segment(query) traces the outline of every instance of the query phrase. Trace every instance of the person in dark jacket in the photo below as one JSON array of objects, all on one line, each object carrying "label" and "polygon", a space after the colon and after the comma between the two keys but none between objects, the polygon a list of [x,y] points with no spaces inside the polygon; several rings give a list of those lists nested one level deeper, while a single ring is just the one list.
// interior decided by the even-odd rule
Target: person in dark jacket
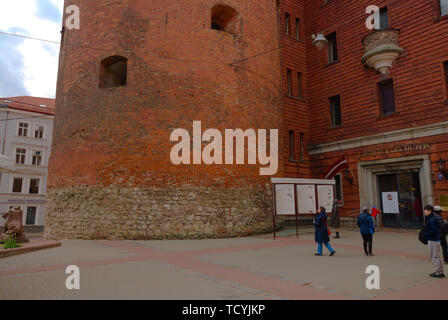
[{"label": "person in dark jacket", "polygon": [[443,210],[440,206],[435,206],[434,209],[434,216],[439,227],[440,235],[440,242],[442,250],[444,260],[445,264],[448,264],[448,250],[446,237],[447,233],[447,229],[448,227],[443,218],[442,214]]},{"label": "person in dark jacket", "polygon": [[375,231],[374,222],[372,217],[369,213],[369,211],[367,207],[362,208],[362,212],[359,216],[357,222],[358,227],[359,226],[360,230],[363,240],[363,245],[365,253],[368,256],[375,256],[372,252],[373,242],[373,235]]},{"label": "person in dark jacket", "polygon": [[428,245],[430,252],[430,259],[434,266],[435,272],[429,275],[435,278],[444,278],[443,267],[442,260],[440,256],[440,232],[439,227],[436,220],[433,212],[433,208],[430,204],[424,207],[424,214],[426,218],[426,223],[424,227],[425,235],[428,241]]},{"label": "person in dark jacket", "polygon": [[324,244],[330,252],[330,256],[333,256],[336,252],[331,246],[329,243],[330,242],[328,230],[327,225],[327,218],[326,211],[324,207],[320,207],[317,212],[317,215],[315,221],[315,242],[318,243],[318,252],[314,254],[321,257],[322,255],[322,244]]},{"label": "person in dark jacket", "polygon": [[340,201],[336,199],[335,199],[333,203],[333,205],[331,215],[331,227],[335,228],[336,230],[336,235],[334,238],[338,239],[340,238],[339,234],[340,222],[339,209],[339,205]]}]

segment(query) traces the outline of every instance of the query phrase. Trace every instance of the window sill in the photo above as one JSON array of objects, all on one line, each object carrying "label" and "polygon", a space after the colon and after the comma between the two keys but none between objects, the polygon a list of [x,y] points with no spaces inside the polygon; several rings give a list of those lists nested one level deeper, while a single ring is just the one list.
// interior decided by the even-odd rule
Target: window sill
[{"label": "window sill", "polygon": [[27,136],[23,136],[15,135],[15,138],[24,138],[29,140],[42,141],[47,141],[47,139],[41,138],[31,137]]},{"label": "window sill", "polygon": [[443,15],[438,15],[438,16],[435,21],[435,23],[439,22],[440,21],[448,19],[448,14],[444,14],[446,15],[441,16]]},{"label": "window sill", "polygon": [[304,160],[298,160],[292,159],[288,159],[288,162],[297,163],[303,164],[308,163]]},{"label": "window sill", "polygon": [[332,62],[330,62],[324,65],[324,67],[328,67],[336,64],[340,62],[342,60],[339,59],[337,60],[336,60]]},{"label": "window sill", "polygon": [[338,125],[340,126],[333,126],[329,128],[327,128],[327,131],[330,131],[343,128],[343,125]]},{"label": "window sill", "polygon": [[377,118],[377,120],[379,120],[387,118],[396,116],[400,115],[400,112],[393,112],[395,113],[385,114],[380,114]]},{"label": "window sill", "polygon": [[287,94],[286,97],[291,99],[303,102],[305,102],[305,99],[293,96]]},{"label": "window sill", "polygon": [[295,36],[289,35],[285,33],[283,33],[283,36],[287,37],[287,38],[295,41],[299,43],[304,43],[304,40],[301,38],[297,39]]}]

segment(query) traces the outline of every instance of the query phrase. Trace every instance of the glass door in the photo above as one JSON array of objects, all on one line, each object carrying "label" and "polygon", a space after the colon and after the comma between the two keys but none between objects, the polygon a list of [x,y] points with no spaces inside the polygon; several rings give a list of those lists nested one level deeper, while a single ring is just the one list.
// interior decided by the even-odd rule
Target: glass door
[{"label": "glass door", "polygon": [[396,173],[383,175],[378,175],[378,184],[382,211],[383,223],[384,227],[399,228],[420,228],[423,223],[423,208],[420,185],[419,171],[405,171]]}]

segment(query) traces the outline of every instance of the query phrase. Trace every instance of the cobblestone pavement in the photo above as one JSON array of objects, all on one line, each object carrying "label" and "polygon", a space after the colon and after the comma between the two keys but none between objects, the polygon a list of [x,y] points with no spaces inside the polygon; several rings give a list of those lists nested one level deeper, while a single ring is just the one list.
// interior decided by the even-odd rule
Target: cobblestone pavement
[{"label": "cobblestone pavement", "polygon": [[[342,231],[342,238],[330,241],[338,253],[331,258],[326,251],[323,257],[314,256],[315,246],[313,233],[306,232],[297,239],[286,232],[280,233],[280,237],[273,241],[271,234],[254,237],[227,239],[156,241],[95,241],[65,240],[61,247],[0,259],[0,299],[206,299],[249,299],[448,299],[448,280],[430,278],[429,273],[434,272],[429,259],[428,248],[419,242],[416,234],[388,232],[379,232],[374,235],[374,257],[366,257],[363,253],[360,234],[355,231]],[[68,265],[77,265],[80,269],[80,290],[68,290],[64,284],[68,275],[64,272]],[[370,264],[380,267],[380,290],[367,290],[365,284],[368,275],[365,271]]]}]

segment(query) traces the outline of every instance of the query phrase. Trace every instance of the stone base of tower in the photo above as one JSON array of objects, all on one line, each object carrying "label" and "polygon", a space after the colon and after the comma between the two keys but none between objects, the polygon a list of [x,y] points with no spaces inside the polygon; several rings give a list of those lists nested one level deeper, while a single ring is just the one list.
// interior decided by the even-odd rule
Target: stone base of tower
[{"label": "stone base of tower", "polygon": [[198,187],[170,188],[84,187],[51,188],[48,194],[47,214],[44,233],[47,239],[189,239],[235,237],[273,232],[272,213],[272,196],[271,185],[256,187],[232,188]]}]

